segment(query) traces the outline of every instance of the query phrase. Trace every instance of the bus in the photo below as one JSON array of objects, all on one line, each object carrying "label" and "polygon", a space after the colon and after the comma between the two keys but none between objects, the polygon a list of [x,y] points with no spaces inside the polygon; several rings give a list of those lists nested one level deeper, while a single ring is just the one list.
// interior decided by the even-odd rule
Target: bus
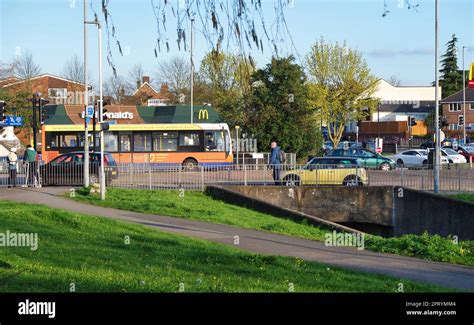
[{"label": "bus", "polygon": [[[233,158],[230,141],[230,133],[228,125],[224,123],[172,123],[150,124],[111,124],[108,131],[104,132],[105,151],[111,153],[118,164],[135,163],[170,164],[181,165],[188,170],[192,170],[198,166],[219,166],[233,163]],[[42,128],[42,160],[47,163],[61,154],[83,150],[84,146],[84,124],[44,124]],[[97,132],[95,138],[95,152],[100,149],[100,132]],[[92,139],[92,127],[89,126],[90,150],[94,152],[94,147]]]}]

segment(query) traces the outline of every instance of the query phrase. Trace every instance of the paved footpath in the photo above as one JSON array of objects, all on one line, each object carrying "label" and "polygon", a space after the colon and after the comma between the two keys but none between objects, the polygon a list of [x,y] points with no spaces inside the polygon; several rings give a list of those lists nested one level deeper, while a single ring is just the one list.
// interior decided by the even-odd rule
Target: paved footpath
[{"label": "paved footpath", "polygon": [[[248,251],[263,254],[299,257],[306,260],[319,262],[348,269],[392,276],[459,289],[463,291],[474,291],[474,268],[428,261],[414,258],[373,252],[344,247],[327,247],[321,242],[237,227],[149,214],[144,214],[97,206],[76,202],[60,196],[68,189],[62,188],[50,188],[36,189],[20,188],[14,189],[0,188],[0,199],[10,200],[28,203],[41,203],[54,208],[59,208],[80,213],[111,218],[158,228],[163,231],[170,232],[233,246]],[[235,235],[239,236],[239,244],[234,246],[234,239]]]}]

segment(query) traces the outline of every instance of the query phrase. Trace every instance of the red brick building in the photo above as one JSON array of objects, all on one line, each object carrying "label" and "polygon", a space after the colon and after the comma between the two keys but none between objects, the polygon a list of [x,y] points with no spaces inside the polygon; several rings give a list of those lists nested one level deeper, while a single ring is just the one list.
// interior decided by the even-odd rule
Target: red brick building
[{"label": "red brick building", "polygon": [[0,80],[0,87],[1,89],[14,92],[25,91],[32,94],[37,92],[41,93],[43,98],[48,99],[50,103],[61,104],[82,104],[84,100],[84,84],[60,77],[49,74],[43,74],[26,80],[22,80],[12,77],[6,79]]}]

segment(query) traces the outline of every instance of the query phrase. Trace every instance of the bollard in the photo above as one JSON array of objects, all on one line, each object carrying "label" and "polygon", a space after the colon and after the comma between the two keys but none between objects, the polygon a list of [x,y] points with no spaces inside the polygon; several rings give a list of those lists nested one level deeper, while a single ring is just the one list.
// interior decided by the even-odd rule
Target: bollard
[{"label": "bollard", "polygon": [[151,170],[151,166],[149,163],[148,167],[149,165],[149,190],[152,190],[152,179]]},{"label": "bollard", "polygon": [[244,167],[244,186],[247,186],[247,169],[245,164]]},{"label": "bollard", "polygon": [[462,169],[458,168],[458,190],[460,193],[461,189],[461,170]]},{"label": "bollard", "polygon": [[205,189],[204,182],[204,166],[201,166],[201,190],[203,193]]}]

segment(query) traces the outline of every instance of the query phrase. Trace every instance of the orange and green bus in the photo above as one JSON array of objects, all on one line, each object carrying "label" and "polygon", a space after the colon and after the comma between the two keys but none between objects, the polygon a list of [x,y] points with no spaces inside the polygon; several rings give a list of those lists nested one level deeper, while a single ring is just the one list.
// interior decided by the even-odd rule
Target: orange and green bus
[{"label": "orange and green bus", "polygon": [[[188,169],[192,169],[198,165],[207,166],[214,165],[218,166],[233,163],[233,157],[232,153],[229,126],[225,123],[199,123],[120,123],[110,124],[109,130],[104,132],[105,151],[111,153],[118,164],[130,163],[179,164],[184,166]],[[83,150],[84,144],[84,123],[55,124],[50,123],[42,125],[41,148],[43,161],[48,162],[61,154]],[[92,138],[92,129],[89,125],[90,145],[90,151],[94,150]],[[96,151],[100,147],[100,132],[96,132]]]}]

